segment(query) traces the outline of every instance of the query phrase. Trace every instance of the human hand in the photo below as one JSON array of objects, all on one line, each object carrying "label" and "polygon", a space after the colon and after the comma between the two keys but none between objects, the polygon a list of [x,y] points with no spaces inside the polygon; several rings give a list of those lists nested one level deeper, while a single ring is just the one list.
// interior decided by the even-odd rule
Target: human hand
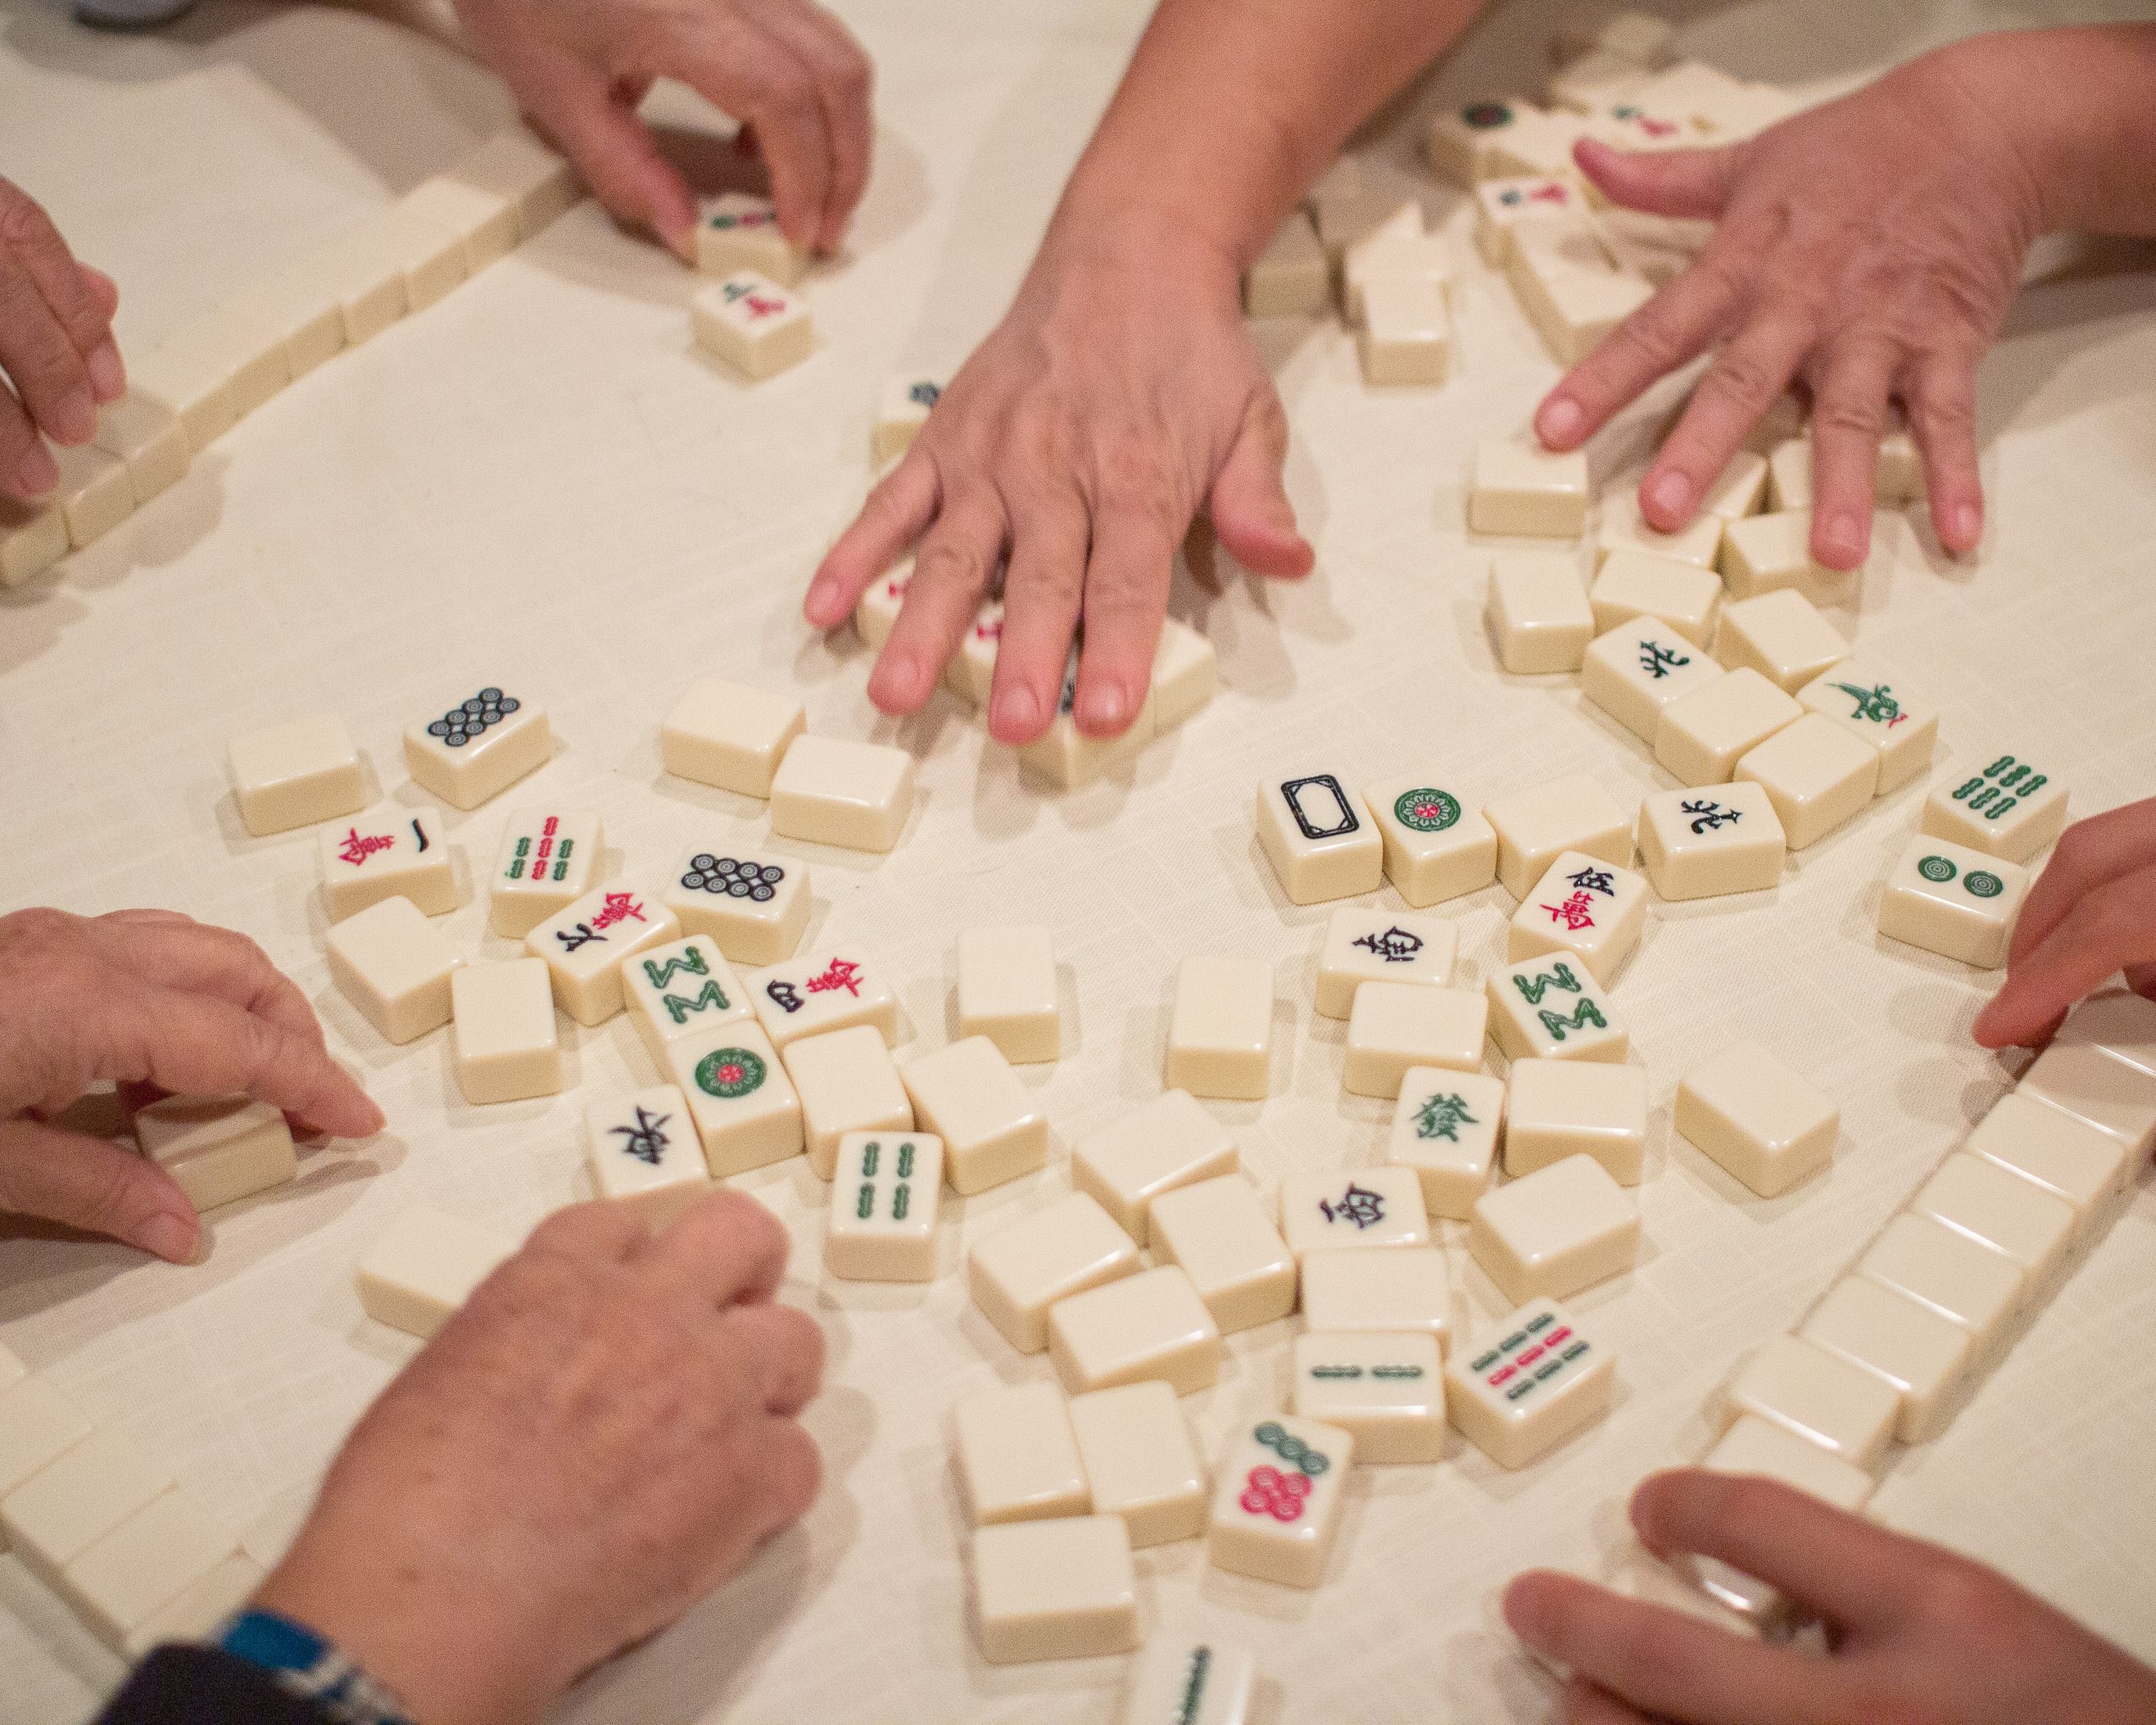
[{"label": "human hand", "polygon": [[1173,248],[1086,237],[1075,244],[1052,233],[1010,311],[944,392],[907,455],[877,488],[821,564],[804,602],[808,620],[822,629],[843,624],[865,588],[919,541],[903,608],[868,686],[883,712],[909,714],[923,706],[1001,569],[1006,606],[988,716],[991,735],[1019,745],[1040,736],[1055,716],[1070,645],[1082,622],[1085,643],[1073,715],[1081,732],[1106,737],[1127,731],[1146,698],[1176,551],[1201,506],[1209,514],[1219,541],[1251,570],[1286,579],[1306,574],[1313,562],[1281,483],[1288,430],[1280,400],[1242,318],[1232,263],[1166,264]]},{"label": "human hand", "polygon": [[795,1418],[819,1387],[823,1335],[806,1314],[771,1301],[787,1252],[784,1231],[754,1199],[725,1191],[702,1199],[657,1237],[623,1208],[590,1203],[557,1212],[478,1290],[363,1417],[331,1468],[307,1523],[256,1601],[327,1636],[424,1718],[469,1725],[523,1725],[590,1665],[661,1628],[739,1568],[760,1543],[805,1514],[819,1485],[819,1453]]},{"label": "human hand", "polygon": [[2009,117],[2030,99],[2025,88],[2003,101],[1988,98],[2013,38],[1979,38],[1914,60],[1863,89],[1725,148],[1629,155],[1591,141],[1577,147],[1577,163],[1615,204],[1663,215],[1715,219],[1716,232],[1691,267],[1658,291],[1559,384],[1537,410],[1535,430],[1551,448],[1573,449],[1657,380],[1713,346],[1720,350],[1641,484],[1641,509],[1653,526],[1675,531],[1693,518],[1701,497],[1792,380],[1801,379],[1813,394],[1814,505],[1812,555],[1837,570],[1859,567],[1869,548],[1879,448],[1894,401],[1903,404],[1923,458],[1932,518],[1941,544],[1957,554],[1974,550],[1982,537],[1983,501],[1974,439],[1974,373],[2015,295],[2026,250],[2047,224],[2042,189]]},{"label": "human hand", "polygon": [[1646,1546],[1664,1559],[1693,1553],[1717,1559],[1774,1586],[1827,1623],[1832,1652],[1825,1657],[1739,1637],[1680,1612],[1620,1598],[1573,1577],[1543,1571],[1517,1577],[1503,1599],[1508,1621],[1526,1645],[1572,1673],[1565,1694],[1571,1725],[1646,1725],[1650,1717],[1694,1725],[1843,1725],[1854,1722],[1929,1722],[1929,1725],[2133,1725],[2156,1717],[2156,1673],[1994,1572],[1938,1546],[1894,1533],[1770,1480],[1684,1470],[1649,1477],[1633,1495],[1631,1519]]},{"label": "human hand", "polygon": [[845,27],[812,0],[456,0],[472,43],[506,82],[525,110],[571,158],[598,196],[620,220],[648,227],[677,253],[692,260],[697,209],[683,175],[659,154],[636,108],[658,77],[679,79],[753,130],[771,169],[778,227],[793,245],[827,252],[835,249],[867,181],[872,145],[870,62]]},{"label": "human hand", "polygon": [[2075,823],[2062,835],[2052,859],[2030,889],[2010,943],[2007,981],[1974,1022],[1974,1039],[1988,1048],[2035,1044],[2049,1039],[2066,1011],[2121,968],[2134,991],[2156,999],[2156,797]]},{"label": "human hand", "polygon": [[95,434],[97,408],[125,393],[125,372],[110,328],[119,296],[111,278],[76,260],[42,206],[14,184],[0,178],[0,381],[13,388],[0,387],[0,492],[27,501],[43,495],[57,483],[59,473],[43,437],[69,446],[87,444]]},{"label": "human hand", "polygon": [[63,1130],[39,1118],[70,1105],[100,1081],[203,1096],[243,1092],[287,1111],[304,1129],[357,1138],[381,1130],[382,1114],[329,1055],[307,1000],[247,937],[165,911],[131,911],[88,919],[45,908],[0,916],[0,1208],[110,1236],[176,1263],[192,1259],[200,1229],[195,1210],[173,1178],[152,1161],[108,1141]]}]

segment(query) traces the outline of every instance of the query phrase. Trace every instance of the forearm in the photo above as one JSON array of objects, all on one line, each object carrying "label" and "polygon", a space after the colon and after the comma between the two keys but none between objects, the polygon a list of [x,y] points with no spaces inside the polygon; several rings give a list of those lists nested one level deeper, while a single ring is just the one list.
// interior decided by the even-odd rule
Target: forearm
[{"label": "forearm", "polygon": [[1180,254],[1209,259],[1237,272],[1252,259],[1355,126],[1449,43],[1480,8],[1484,0],[1161,0],[1113,101],[1070,181],[1051,226],[1049,246],[1093,244],[1104,229],[1143,236]]},{"label": "forearm", "polygon": [[1941,60],[1972,99],[2013,129],[2036,191],[2042,231],[2071,230],[2118,235],[2156,236],[2156,24],[2143,24],[2002,32],[1975,38],[1941,51]]}]

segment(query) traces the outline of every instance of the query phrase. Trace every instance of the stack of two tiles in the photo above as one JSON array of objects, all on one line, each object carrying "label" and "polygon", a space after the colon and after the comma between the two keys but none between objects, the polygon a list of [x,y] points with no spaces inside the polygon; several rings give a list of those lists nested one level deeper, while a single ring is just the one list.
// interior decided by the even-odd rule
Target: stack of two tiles
[{"label": "stack of two tiles", "polygon": [[707,201],[701,212],[696,235],[696,265],[700,273],[713,279],[696,291],[691,302],[692,329],[700,345],[754,381],[764,379],[806,360],[814,346],[814,321],[806,300],[792,291],[808,266],[808,254],[787,241],[778,227],[775,206],[767,196],[731,191]]}]

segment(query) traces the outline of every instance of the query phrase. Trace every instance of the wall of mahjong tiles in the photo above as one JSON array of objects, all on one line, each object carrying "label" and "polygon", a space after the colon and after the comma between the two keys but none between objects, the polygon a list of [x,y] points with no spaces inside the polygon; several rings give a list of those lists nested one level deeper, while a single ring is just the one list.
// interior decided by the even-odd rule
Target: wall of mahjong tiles
[{"label": "wall of mahjong tiles", "polygon": [[[1075,1049],[1030,1076],[1063,1145],[1157,1091],[1168,976],[1187,953],[1264,953],[1278,965],[1279,1045],[1271,1102],[1219,1106],[1257,1178],[1374,1161],[1389,1105],[1342,1097],[1342,1027],[1309,1010],[1321,909],[1288,906],[1253,844],[1249,796],[1257,777],[1318,745],[1368,777],[1430,768],[1477,798],[1582,768],[1631,801],[1662,782],[1643,752],[1561,680],[1505,679],[1479,624],[1484,559],[1465,539],[1462,476],[1476,441],[1519,420],[1552,371],[1502,283],[1467,262],[1454,382],[1372,395],[1337,326],[1266,332],[1295,427],[1291,485],[1320,548],[1319,573],[1299,590],[1177,585],[1175,605],[1219,646],[1222,695],[1129,772],[1058,802],[1038,796],[953,703],[894,726],[869,709],[860,644],[806,636],[795,610],[803,575],[863,483],[874,382],[889,368],[949,369],[998,312],[1144,15],[1139,0],[995,8],[964,0],[848,0],[880,69],[879,165],[847,264],[812,281],[819,352],[752,389],[691,356],[679,268],[616,234],[589,203],[440,305],[296,385],[216,446],[184,483],[72,563],[64,580],[0,595],[0,899],[94,910],[161,903],[248,930],[298,978],[392,1120],[379,1142],[310,1157],[298,1185],[221,1215],[207,1263],[178,1271],[81,1243],[0,1239],[0,1340],[157,1450],[223,1514],[270,1539],[408,1346],[360,1317],[349,1266],[392,1215],[417,1203],[512,1231],[580,1194],[577,1096],[475,1110],[456,1095],[441,1037],[391,1050],[328,986],[310,836],[248,839],[226,794],[221,744],[232,732],[323,707],[344,714],[392,796],[409,798],[394,740],[448,683],[514,686],[548,708],[563,746],[536,785],[599,810],[628,871],[653,870],[692,834],[745,844],[762,833],[760,807],[660,773],[657,721],[690,678],[708,672],[798,691],[815,731],[899,741],[918,755],[925,795],[905,843],[886,860],[815,852],[814,942],[859,937],[897,977],[916,1048],[945,1040],[953,940],[974,919],[1040,919],[1056,930]],[[1631,1482],[1703,1447],[1702,1401],[1744,1348],[1790,1325],[2014,1076],[1966,1038],[1985,979],[1876,937],[1876,882],[1916,824],[1912,788],[1801,858],[1770,900],[1659,907],[1620,992],[1656,1103],[1639,1268],[1575,1302],[1619,1357],[1618,1405],[1585,1439],[1514,1476],[1455,1441],[1441,1466],[1358,1471],[1329,1584],[1297,1594],[1212,1573],[1187,1542],[1141,1553],[1150,1620],[1252,1645],[1282,1720],[1539,1717],[1546,1688],[1495,1625],[1492,1589],[1524,1563],[1597,1564]],[[832,1384],[810,1418],[830,1463],[824,1500],[743,1579],[579,1691],[565,1717],[1107,1719],[1122,1662],[990,1669],[969,1642],[946,1414],[961,1392],[1046,1371],[1007,1352],[952,1273],[922,1289],[837,1288],[819,1274],[822,1192],[798,1162],[746,1178],[797,1239],[792,1297],[828,1325]],[[5,165],[123,285],[122,338],[146,342],[445,163],[504,117],[488,82],[449,55],[365,15],[208,6],[179,38],[90,41],[40,10],[11,13],[0,44]],[[1999,747],[2058,763],[2084,812],[2156,792],[2145,547],[2156,527],[2156,284],[2078,254],[2024,298],[1983,382],[1995,536],[1975,569],[1942,569],[1897,523],[1842,624],[1942,712],[1948,750]],[[1901,1458],[1876,1503],[1886,1519],[1989,1558],[2153,1658],[2156,1360],[2129,1339],[2156,1317],[2156,1200],[2145,1190],[1943,1439]],[[1844,1131],[1832,1172],[1774,1202],[1756,1200],[1669,1133],[1668,1097],[1692,1060],[1739,1034],[1768,1041],[1840,1101]],[[2119,6],[1864,8],[1805,3],[1684,7],[1686,51],[1752,77],[1831,88],[1956,30]],[[81,1717],[116,1669],[12,1559],[0,1559],[0,1717],[33,1722]],[[1412,105],[1532,85],[1555,3],[1502,6]],[[1185,1403],[1209,1450],[1282,1394],[1287,1349],[1279,1325],[1234,1337],[1220,1385]],[[950,1207],[944,1257],[1064,1189],[1049,1172]],[[567,1034],[584,1089],[650,1081],[621,1021]],[[1465,211],[1413,168],[1414,115],[1401,112],[1367,152],[1465,243]],[[1449,905],[1477,980],[1499,959],[1511,900],[1497,887]],[[1502,1311],[1449,1224],[1459,1321],[1474,1330]],[[446,824],[470,857],[489,856],[511,797]],[[1604,478],[1637,455],[1637,421],[1596,451]],[[483,951],[484,905],[467,902],[446,927]]]}]

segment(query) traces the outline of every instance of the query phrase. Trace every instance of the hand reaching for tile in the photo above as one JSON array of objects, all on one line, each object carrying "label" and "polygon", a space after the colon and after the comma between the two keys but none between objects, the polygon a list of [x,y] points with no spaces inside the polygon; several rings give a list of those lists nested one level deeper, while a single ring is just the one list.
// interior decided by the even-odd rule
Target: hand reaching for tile
[{"label": "hand reaching for tile", "polygon": [[164,910],[128,911],[88,919],[42,908],[0,916],[0,1209],[110,1236],[177,1263],[192,1258],[200,1226],[194,1206],[158,1164],[108,1140],[66,1130],[41,1118],[67,1107],[102,1081],[195,1096],[243,1092],[286,1111],[304,1127],[340,1136],[362,1137],[382,1129],[382,1112],[328,1055],[313,1012],[300,991],[246,937]]},{"label": "hand reaching for tile", "polygon": [[1507,1620],[1530,1648],[1572,1671],[1565,1697],[1571,1725],[1646,1725],[1650,1717],[1714,1725],[1772,1719],[1806,1725],[1846,1720],[1920,1717],[1945,1725],[2018,1725],[2036,1719],[2072,1719],[2087,1725],[2127,1725],[2156,1711],[2156,1673],[1991,1570],[1931,1545],[1902,1535],[1769,1480],[1683,1471],[1649,1478],[1633,1497],[1632,1519],[1646,1545],[1658,1554],[1710,1556],[1774,1586],[1829,1623],[1833,1653],[1824,1657],[1739,1637],[1672,1610],[1620,1598],[1572,1577],[1542,1571],[1517,1578],[1504,1599]]},{"label": "hand reaching for tile", "polygon": [[779,227],[792,244],[826,253],[836,248],[867,181],[872,149],[872,64],[843,24],[810,0],[458,0],[457,13],[479,52],[503,77],[526,113],[570,156],[602,201],[621,220],[646,227],[691,262],[697,211],[689,184],[659,152],[636,107],[659,77],[678,78],[749,126],[769,164]]},{"label": "hand reaching for tile", "polygon": [[2030,890],[2009,949],[2007,981],[1975,1023],[1975,1039],[1988,1048],[2037,1044],[2049,1036],[2068,1009],[2121,968],[2136,991],[2156,999],[2156,797],[2079,822],[2063,832],[2052,857]]},{"label": "hand reaching for tile", "polygon": [[110,328],[119,296],[112,279],[76,259],[44,209],[21,189],[0,178],[0,380],[13,389],[0,387],[0,493],[28,500],[45,494],[58,483],[58,470],[42,438],[72,446],[88,444],[95,433],[97,408],[124,394],[126,377]]},{"label": "hand reaching for tile", "polygon": [[1641,509],[1656,528],[1680,529],[1750,431],[1794,381],[1815,397],[1813,557],[1829,569],[1855,569],[1867,553],[1879,452],[1894,402],[1904,405],[1922,451],[1933,521],[1942,543],[1956,553],[1974,550],[1983,532],[1983,499],[1977,463],[1975,371],[2000,328],[2034,238],[2062,227],[2144,234],[2156,228],[2156,175],[2149,173],[2147,81],[2156,64],[2156,29],[2139,27],[2009,33],[1971,39],[1916,59],[1865,88],[1727,148],[1629,155],[1594,142],[1579,146],[1577,162],[1614,203],[1665,216],[1713,218],[1719,226],[1699,258],[1566,377],[1539,409],[1535,428],[1551,448],[1573,449],[1653,382],[1712,347],[1720,350],[1641,486]]},{"label": "hand reaching for tile", "polygon": [[326,1636],[407,1702],[414,1717],[478,1725],[523,1725],[590,1665],[662,1628],[745,1563],[757,1546],[806,1512],[820,1482],[819,1452],[795,1418],[819,1390],[823,1339],[813,1319],[771,1299],[787,1259],[786,1234],[753,1198],[723,1192],[702,1199],[657,1236],[627,1207],[593,1203],[557,1212],[478,1290],[362,1418],[330,1469],[310,1519],[256,1601]]}]

